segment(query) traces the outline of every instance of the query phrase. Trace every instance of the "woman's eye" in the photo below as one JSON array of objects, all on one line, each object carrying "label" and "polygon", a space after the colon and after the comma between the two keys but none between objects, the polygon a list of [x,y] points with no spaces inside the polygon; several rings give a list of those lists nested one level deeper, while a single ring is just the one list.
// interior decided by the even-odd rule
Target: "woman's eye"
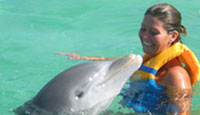
[{"label": "woman's eye", "polygon": [[151,35],[155,35],[159,34],[159,31],[155,30],[151,30],[150,33]]},{"label": "woman's eye", "polygon": [[143,32],[147,30],[144,28],[140,28],[140,32],[141,31]]}]

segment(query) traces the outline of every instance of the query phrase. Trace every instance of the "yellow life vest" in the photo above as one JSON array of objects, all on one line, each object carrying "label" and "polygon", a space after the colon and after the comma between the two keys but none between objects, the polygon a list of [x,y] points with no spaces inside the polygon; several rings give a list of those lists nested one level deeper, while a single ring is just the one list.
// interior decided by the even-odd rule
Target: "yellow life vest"
[{"label": "yellow life vest", "polygon": [[[142,81],[151,79],[155,79],[155,76],[158,70],[165,64],[172,59],[177,57],[180,62],[187,71],[190,77],[192,86],[198,82],[200,78],[200,65],[198,60],[191,50],[186,46],[179,42],[178,42],[173,45],[156,56],[143,63],[141,67],[131,78],[132,81]],[[144,57],[144,61],[147,57],[148,59],[148,55],[145,55]]]}]

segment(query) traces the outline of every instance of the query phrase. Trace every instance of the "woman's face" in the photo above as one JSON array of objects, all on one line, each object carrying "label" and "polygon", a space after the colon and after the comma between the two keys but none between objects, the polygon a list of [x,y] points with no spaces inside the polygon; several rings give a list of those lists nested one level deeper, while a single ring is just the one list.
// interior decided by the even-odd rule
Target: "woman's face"
[{"label": "woman's face", "polygon": [[172,40],[170,36],[167,32],[163,27],[163,23],[155,17],[153,17],[150,15],[145,15],[145,16],[142,23],[141,28],[139,32],[139,36],[143,47],[143,51],[147,54],[151,56],[154,56],[158,54],[169,47],[171,46]]}]

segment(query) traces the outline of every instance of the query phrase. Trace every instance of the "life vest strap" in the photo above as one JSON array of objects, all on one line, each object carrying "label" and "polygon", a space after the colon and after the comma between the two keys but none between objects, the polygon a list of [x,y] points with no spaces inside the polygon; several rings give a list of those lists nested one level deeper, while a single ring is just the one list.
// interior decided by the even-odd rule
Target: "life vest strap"
[{"label": "life vest strap", "polygon": [[157,71],[156,69],[149,67],[148,67],[143,64],[142,64],[139,70],[149,73],[150,73],[154,75],[156,75]]}]

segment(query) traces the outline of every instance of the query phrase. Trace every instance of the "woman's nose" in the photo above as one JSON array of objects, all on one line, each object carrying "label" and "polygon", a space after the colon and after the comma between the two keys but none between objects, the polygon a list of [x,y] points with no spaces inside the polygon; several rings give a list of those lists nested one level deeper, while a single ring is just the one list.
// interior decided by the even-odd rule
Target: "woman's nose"
[{"label": "woman's nose", "polygon": [[149,35],[147,31],[143,31],[145,32],[140,32],[140,37],[144,39],[150,38],[149,37]]}]

